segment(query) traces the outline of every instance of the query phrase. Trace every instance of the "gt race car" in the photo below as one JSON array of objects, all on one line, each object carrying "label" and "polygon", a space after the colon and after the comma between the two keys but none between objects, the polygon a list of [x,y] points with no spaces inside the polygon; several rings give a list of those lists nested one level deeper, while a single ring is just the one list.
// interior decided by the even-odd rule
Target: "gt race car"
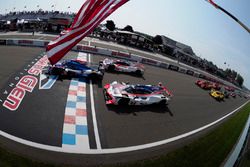
[{"label": "gt race car", "polygon": [[135,85],[124,83],[120,83],[116,81],[113,82],[105,85],[104,88],[104,94],[105,100],[107,105],[150,105],[154,104],[167,105],[173,95],[170,93],[168,89],[160,84],[158,86],[152,85],[143,85],[139,84]]},{"label": "gt race car", "polygon": [[219,101],[223,100],[224,98],[224,94],[221,92],[217,90],[213,89],[211,89],[210,94],[212,97]]},{"label": "gt race car", "polygon": [[59,62],[52,66],[49,66],[46,72],[47,74],[52,75],[56,75],[70,77],[87,77],[87,78],[95,80],[95,79],[100,80],[104,79],[103,78],[104,73],[104,69],[102,66],[90,65],[86,62],[78,60],[73,60],[73,59],[71,60],[64,60],[61,62]]},{"label": "gt race car", "polygon": [[201,80],[197,80],[195,83],[196,85],[203,89],[208,90],[213,89],[220,90],[221,88],[221,86],[217,83],[215,83],[207,81]]},{"label": "gt race car", "polygon": [[116,60],[107,58],[102,61],[99,63],[103,65],[105,70],[108,71],[113,71],[124,72],[136,74],[136,75],[141,76],[144,74],[145,69],[143,65],[139,63],[136,63],[124,60]]}]

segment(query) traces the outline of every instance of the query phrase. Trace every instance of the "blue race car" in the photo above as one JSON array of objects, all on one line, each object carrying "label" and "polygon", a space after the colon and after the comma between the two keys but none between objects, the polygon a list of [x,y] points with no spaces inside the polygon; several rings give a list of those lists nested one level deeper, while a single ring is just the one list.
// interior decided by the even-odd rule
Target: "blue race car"
[{"label": "blue race car", "polygon": [[47,71],[47,74],[52,75],[57,75],[67,77],[86,77],[92,80],[98,79],[96,80],[101,80],[103,79],[104,71],[104,67],[103,69],[102,65],[96,66],[98,65],[90,65],[86,62],[78,60],[64,60],[64,61],[56,63],[55,65],[49,67]]}]

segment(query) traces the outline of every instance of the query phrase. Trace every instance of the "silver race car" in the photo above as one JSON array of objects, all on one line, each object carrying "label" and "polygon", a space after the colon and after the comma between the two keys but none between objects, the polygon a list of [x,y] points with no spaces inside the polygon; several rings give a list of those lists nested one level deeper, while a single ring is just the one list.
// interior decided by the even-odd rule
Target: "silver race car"
[{"label": "silver race car", "polygon": [[154,104],[167,105],[172,95],[166,87],[162,86],[161,82],[158,86],[152,85],[141,85],[139,84],[135,85],[124,83],[120,83],[116,81],[113,82],[105,85],[104,88],[104,94],[105,100],[107,105],[150,105]]},{"label": "silver race car", "polygon": [[113,71],[124,72],[136,74],[136,75],[141,76],[144,74],[145,69],[143,65],[139,63],[136,63],[124,60],[116,60],[107,58],[102,61],[100,61],[100,64],[102,64],[106,71]]}]

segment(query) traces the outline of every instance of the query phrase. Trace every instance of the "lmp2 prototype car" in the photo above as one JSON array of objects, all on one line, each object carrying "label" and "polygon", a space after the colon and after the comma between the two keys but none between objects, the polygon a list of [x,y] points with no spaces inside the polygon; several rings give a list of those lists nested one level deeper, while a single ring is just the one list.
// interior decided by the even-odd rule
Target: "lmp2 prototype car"
[{"label": "lmp2 prototype car", "polygon": [[207,81],[202,80],[198,80],[195,82],[197,86],[202,87],[200,88],[208,90],[213,89],[220,90],[221,86],[217,83],[215,83]]},{"label": "lmp2 prototype car", "polygon": [[102,61],[99,63],[103,65],[105,70],[108,71],[113,71],[124,72],[136,74],[136,75],[141,76],[144,74],[145,69],[143,65],[139,63],[136,63],[124,60],[116,60],[107,58]]},{"label": "lmp2 prototype car", "polygon": [[217,90],[213,89],[211,89],[210,94],[212,97],[219,101],[224,100],[224,94],[221,92]]},{"label": "lmp2 prototype car", "polygon": [[64,60],[64,61],[56,63],[55,65],[51,66],[48,68],[46,73],[50,75],[55,75],[71,77],[86,77],[93,80],[102,80],[103,78],[104,73],[104,69],[102,66],[88,65],[87,62],[82,61],[78,60]]},{"label": "lmp2 prototype car", "polygon": [[124,83],[120,83],[116,81],[113,82],[105,85],[104,88],[104,94],[105,100],[107,105],[153,105],[151,104],[167,105],[172,95],[167,88],[161,85],[161,83],[160,82],[158,86],[152,85],[141,85],[139,84],[135,85]]}]

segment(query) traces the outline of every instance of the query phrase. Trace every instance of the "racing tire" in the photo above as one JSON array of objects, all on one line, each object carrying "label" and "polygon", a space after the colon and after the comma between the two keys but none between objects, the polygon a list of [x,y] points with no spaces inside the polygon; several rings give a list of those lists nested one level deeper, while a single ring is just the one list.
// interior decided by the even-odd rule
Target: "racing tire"
[{"label": "racing tire", "polygon": [[67,74],[68,77],[71,78],[75,77],[76,75],[74,72],[70,71],[68,71]]},{"label": "racing tire", "polygon": [[162,100],[159,102],[159,106],[166,106],[167,105],[167,101],[166,100]]},{"label": "racing tire", "polygon": [[113,65],[109,65],[108,67],[108,71],[112,71],[111,72],[115,71],[115,66]]},{"label": "racing tire", "polygon": [[103,80],[103,76],[101,75],[94,74],[90,74],[89,77],[90,80],[95,81],[102,81]]},{"label": "racing tire", "polygon": [[64,69],[60,68],[52,68],[49,73],[51,75],[62,75],[64,73]]},{"label": "racing tire", "polygon": [[136,70],[135,73],[137,76],[142,76],[142,72],[140,70]]},{"label": "racing tire", "polygon": [[127,106],[129,103],[130,99],[125,97],[123,98],[122,98],[118,101],[118,105],[125,106]]}]

